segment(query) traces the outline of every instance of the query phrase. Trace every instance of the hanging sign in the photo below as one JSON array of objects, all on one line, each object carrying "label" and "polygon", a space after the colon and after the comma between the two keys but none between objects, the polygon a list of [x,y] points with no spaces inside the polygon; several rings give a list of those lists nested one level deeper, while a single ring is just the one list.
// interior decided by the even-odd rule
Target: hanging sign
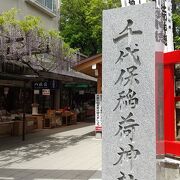
[{"label": "hanging sign", "polygon": [[50,96],[50,89],[42,89],[42,95],[46,96]]},{"label": "hanging sign", "polygon": [[34,90],[35,89],[59,89],[59,82],[56,80],[46,80],[48,81],[43,81],[33,82],[32,86]]},{"label": "hanging sign", "polygon": [[39,93],[40,95],[39,90],[34,90],[34,95],[39,95]]}]

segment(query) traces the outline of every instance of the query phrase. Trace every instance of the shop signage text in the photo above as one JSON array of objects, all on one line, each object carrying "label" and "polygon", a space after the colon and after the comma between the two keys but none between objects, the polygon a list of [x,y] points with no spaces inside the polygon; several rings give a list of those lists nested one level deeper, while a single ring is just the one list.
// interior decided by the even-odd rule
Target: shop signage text
[{"label": "shop signage text", "polygon": [[32,87],[33,85],[33,89],[59,89],[59,85],[58,81],[54,80],[51,80],[47,81],[43,81],[33,82]]},{"label": "shop signage text", "polygon": [[98,131],[102,131],[102,94],[96,94],[95,97],[95,130]]},{"label": "shop signage text", "polygon": [[42,95],[46,96],[50,96],[50,89],[42,89]]}]

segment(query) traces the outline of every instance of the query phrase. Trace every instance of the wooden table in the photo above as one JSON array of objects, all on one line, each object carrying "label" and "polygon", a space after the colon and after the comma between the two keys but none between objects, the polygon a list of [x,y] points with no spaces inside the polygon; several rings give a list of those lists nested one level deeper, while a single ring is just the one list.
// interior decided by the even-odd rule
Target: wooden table
[{"label": "wooden table", "polygon": [[56,125],[58,126],[62,126],[62,112],[64,111],[60,110],[56,110],[58,111],[55,111],[55,115]]},{"label": "wooden table", "polygon": [[69,125],[73,123],[72,122],[71,119],[72,121],[72,116],[75,114],[70,111],[65,111],[63,112],[62,113],[62,122],[65,118],[65,125]]},{"label": "wooden table", "polygon": [[34,123],[37,124],[37,129],[43,129],[43,127],[44,115],[43,114],[40,114],[36,115],[32,115],[35,119]]},{"label": "wooden table", "polygon": [[0,135],[5,135],[10,134],[12,137],[13,133],[13,123],[15,122],[11,121],[7,121],[9,122],[0,122]]},{"label": "wooden table", "polygon": [[26,116],[26,120],[28,124],[28,121],[33,121],[34,123],[34,129],[42,129],[43,127],[43,125],[44,115],[40,114],[36,115],[34,115]]},{"label": "wooden table", "polygon": [[13,126],[14,124],[13,129],[13,134],[14,136],[18,136],[22,135],[22,130],[23,132],[22,128],[23,130],[23,121],[19,120],[15,120]]}]

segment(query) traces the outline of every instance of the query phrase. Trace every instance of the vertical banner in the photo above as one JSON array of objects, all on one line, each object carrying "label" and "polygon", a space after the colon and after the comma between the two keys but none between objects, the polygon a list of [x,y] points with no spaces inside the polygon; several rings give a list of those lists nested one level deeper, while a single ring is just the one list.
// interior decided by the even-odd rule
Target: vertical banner
[{"label": "vertical banner", "polygon": [[[103,71],[103,76],[102,95],[103,99],[102,103],[103,107],[103,151],[102,180],[159,180],[156,167],[157,163],[156,148],[156,79],[156,59],[155,54],[156,50],[155,27],[155,2],[139,5],[131,6],[104,11],[103,18],[103,55],[102,59]],[[160,75],[158,81],[162,80]]]},{"label": "vertical banner", "polygon": [[[157,26],[161,26],[159,27],[163,30],[156,34],[156,40],[159,42],[164,44],[164,52],[169,52],[174,50],[173,35],[173,31],[172,14],[172,4],[171,0],[156,0],[156,10],[160,10],[159,17],[158,17],[156,13],[156,18],[160,18],[161,22],[162,23],[157,24],[159,22],[156,22],[156,27]],[[151,2],[150,0],[121,0],[122,7],[130,6]]]},{"label": "vertical banner", "polygon": [[165,41],[164,46],[165,44],[164,51],[165,52],[169,52],[174,50],[173,35],[173,31],[172,14],[172,4],[171,0],[161,0],[161,7],[160,5],[162,19],[163,21],[164,36]]},{"label": "vertical banner", "polygon": [[101,132],[102,130],[102,94],[96,94],[95,97],[95,131],[97,132]]}]

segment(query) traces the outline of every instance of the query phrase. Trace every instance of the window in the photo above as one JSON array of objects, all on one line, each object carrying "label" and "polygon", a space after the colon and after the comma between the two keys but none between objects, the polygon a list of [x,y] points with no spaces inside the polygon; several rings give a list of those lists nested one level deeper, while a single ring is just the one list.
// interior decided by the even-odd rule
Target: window
[{"label": "window", "polygon": [[57,0],[36,0],[36,2],[37,2],[50,10],[54,12],[56,11],[56,2],[55,1]]}]

